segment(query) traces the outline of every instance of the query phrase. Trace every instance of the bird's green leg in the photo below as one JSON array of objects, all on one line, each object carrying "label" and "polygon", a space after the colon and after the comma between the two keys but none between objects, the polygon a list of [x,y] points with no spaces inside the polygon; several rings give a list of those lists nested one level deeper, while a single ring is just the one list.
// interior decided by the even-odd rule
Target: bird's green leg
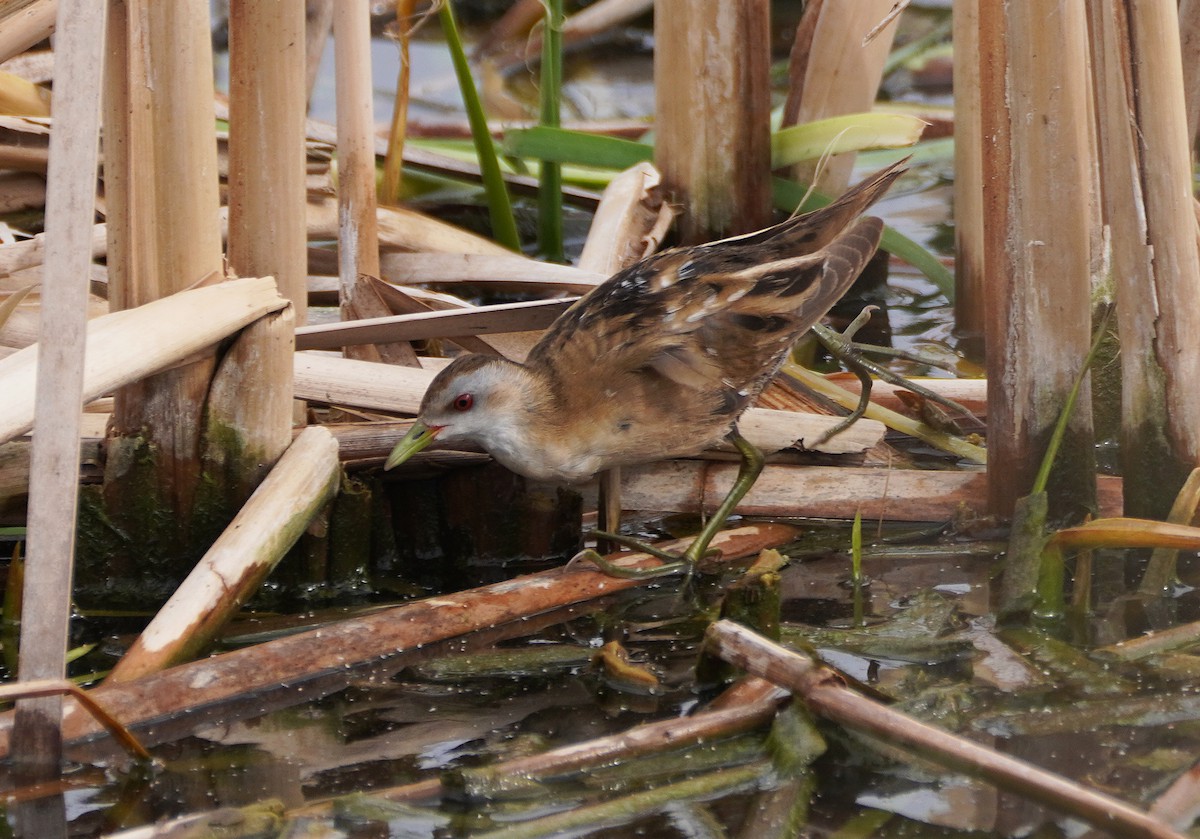
[{"label": "bird's green leg", "polygon": [[664,564],[653,568],[635,569],[616,566],[591,549],[583,550],[572,559],[589,561],[611,576],[632,579],[645,579],[685,572],[690,574],[696,564],[708,554],[708,546],[761,473],[765,460],[763,454],[743,437],[734,426],[726,438],[738,450],[742,458],[737,477],[731,490],[701,531],[682,555],[674,555],[635,539],[617,534],[597,533],[602,537],[661,559]]},{"label": "bird's green leg", "polygon": [[743,437],[734,425],[726,438],[739,452],[742,458],[737,477],[727,496],[683,555],[681,559],[693,565],[703,559],[707,552],[708,546],[761,474],[765,461],[763,453]]}]

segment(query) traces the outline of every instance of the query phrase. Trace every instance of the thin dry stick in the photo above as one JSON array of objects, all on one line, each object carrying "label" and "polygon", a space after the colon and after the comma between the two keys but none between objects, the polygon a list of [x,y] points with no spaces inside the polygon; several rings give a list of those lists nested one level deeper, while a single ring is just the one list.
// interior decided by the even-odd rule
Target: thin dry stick
[{"label": "thin dry stick", "polygon": [[332,25],[335,0],[309,0],[306,4],[306,25],[305,38],[306,68],[305,79],[306,101],[310,102]]},{"label": "thin dry stick", "polygon": [[[18,674],[22,680],[62,679],[65,675],[78,491],[80,408],[83,403],[87,286],[77,280],[88,272],[95,207],[102,74],[107,0],[63,0],[58,7],[55,118],[58,129],[52,133],[46,221],[47,239],[55,244],[48,253],[42,288],[42,321],[37,374],[35,436],[32,453],[28,531],[28,554],[23,591],[24,604],[38,604],[23,611]],[[57,776],[62,754],[60,693],[19,702],[14,739],[18,764],[33,780]]]},{"label": "thin dry stick", "polygon": [[414,20],[415,0],[396,0],[396,30],[394,36],[397,43],[400,58],[392,118],[380,189],[381,200],[388,204],[398,204],[401,200],[403,153],[406,136],[411,72],[410,43],[417,24]]},{"label": "thin dry stick", "polygon": [[985,779],[997,786],[1085,820],[1116,835],[1135,837],[1184,838],[1168,825],[1125,802],[1081,786],[1028,763],[1003,755],[894,711],[847,688],[835,672],[766,639],[731,621],[723,620],[710,626],[705,638],[711,652],[736,665],[794,691],[812,711],[828,719],[911,750],[950,769]]},{"label": "thin dry stick", "polygon": [[[505,761],[489,766],[463,770],[463,779],[470,794],[486,796],[540,783],[541,779],[602,765],[612,765],[625,760],[748,731],[770,721],[786,694],[768,681],[747,677],[729,688],[706,709],[688,717],[668,719],[636,726],[623,732]],[[438,795],[444,787],[438,778],[376,792],[380,797],[395,801],[414,801]],[[330,810],[332,802],[322,802],[301,810],[298,814],[309,815]]]},{"label": "thin dry stick", "polygon": [[984,325],[984,260],[985,232],[983,206],[983,120],[981,108],[982,92],[981,70],[982,64],[980,20],[980,0],[958,0],[953,13],[953,42],[957,48],[953,69],[954,79],[955,136],[954,151],[955,290],[954,309],[956,332],[972,342],[972,352],[981,357]]},{"label": "thin dry stick", "polygon": [[68,679],[46,679],[0,685],[0,700],[10,701],[25,698],[57,696],[70,696],[77,700],[87,713],[103,726],[123,748],[136,758],[147,761],[151,760],[151,755],[134,734],[112,715],[86,691]]}]

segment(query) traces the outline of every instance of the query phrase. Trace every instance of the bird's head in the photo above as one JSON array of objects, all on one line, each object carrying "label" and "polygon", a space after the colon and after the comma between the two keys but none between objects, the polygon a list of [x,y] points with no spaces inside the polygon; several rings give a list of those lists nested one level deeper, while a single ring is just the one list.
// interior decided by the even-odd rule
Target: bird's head
[{"label": "bird's head", "polygon": [[385,469],[390,469],[402,463],[437,439],[472,441],[492,453],[507,449],[514,434],[520,434],[520,417],[534,401],[532,383],[527,368],[517,363],[500,357],[472,354],[457,358],[434,378],[424,396],[416,423],[393,450],[385,464]]}]

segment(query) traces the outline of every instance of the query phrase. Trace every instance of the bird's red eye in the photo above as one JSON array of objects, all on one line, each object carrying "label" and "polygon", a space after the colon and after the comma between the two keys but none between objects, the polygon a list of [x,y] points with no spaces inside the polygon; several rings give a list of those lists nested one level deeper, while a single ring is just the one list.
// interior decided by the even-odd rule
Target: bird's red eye
[{"label": "bird's red eye", "polygon": [[473,407],[473,395],[469,393],[463,393],[454,398],[451,404],[454,409],[461,412],[465,412]]}]

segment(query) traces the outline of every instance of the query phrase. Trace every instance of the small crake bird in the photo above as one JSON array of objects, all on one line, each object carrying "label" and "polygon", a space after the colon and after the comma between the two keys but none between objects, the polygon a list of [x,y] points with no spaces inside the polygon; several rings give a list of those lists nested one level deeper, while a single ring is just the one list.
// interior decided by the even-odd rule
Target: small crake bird
[{"label": "small crake bird", "polygon": [[656,575],[691,569],[762,471],[764,456],[739,434],[735,423],[776,372],[795,341],[843,295],[877,249],[884,224],[876,217],[860,217],[904,170],[902,162],[874,174],[825,207],[755,233],[655,254],[614,275],[584,296],[554,322],[522,363],[476,353],[458,357],[435,377],[424,397],[416,424],[395,447],[384,468],[393,468],[437,439],[473,441],[509,469],[530,478],[571,483],[583,481],[604,469],[697,454],[726,437],[743,456],[738,477],[728,496],[685,552],[678,557],[638,544],[668,562],[646,574],[616,567],[589,551],[589,559],[620,577]]}]

